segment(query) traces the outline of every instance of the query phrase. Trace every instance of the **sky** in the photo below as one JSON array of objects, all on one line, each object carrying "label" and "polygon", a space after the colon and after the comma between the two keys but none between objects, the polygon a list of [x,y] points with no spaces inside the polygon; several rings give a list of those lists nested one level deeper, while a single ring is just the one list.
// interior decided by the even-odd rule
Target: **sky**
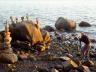
[{"label": "sky", "polygon": [[0,0],[0,3],[15,3],[16,2],[21,3],[19,2],[23,3],[27,3],[25,2],[29,3],[33,3],[31,2],[36,3],[46,3],[44,4],[49,3],[54,4],[58,4],[62,3],[68,5],[89,5],[93,6],[96,5],[96,0]]}]

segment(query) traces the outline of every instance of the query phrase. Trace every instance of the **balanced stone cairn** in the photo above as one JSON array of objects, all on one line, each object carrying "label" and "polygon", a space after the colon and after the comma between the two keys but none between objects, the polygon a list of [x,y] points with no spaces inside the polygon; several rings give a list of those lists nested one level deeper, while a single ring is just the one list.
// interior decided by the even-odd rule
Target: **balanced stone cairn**
[{"label": "balanced stone cairn", "polygon": [[29,17],[27,13],[26,16],[27,21],[29,21]]},{"label": "balanced stone cairn", "polygon": [[12,38],[10,37],[9,26],[6,20],[5,28],[5,32],[4,36],[5,34],[4,43],[4,48],[9,49],[7,48],[11,48],[10,41],[11,43]]},{"label": "balanced stone cairn", "polygon": [[15,17],[11,16],[10,15],[11,23],[14,24],[14,18]]},{"label": "balanced stone cairn", "polygon": [[24,21],[24,17],[22,15],[21,20],[22,23]]},{"label": "balanced stone cairn", "polygon": [[18,22],[18,18],[16,18],[16,25]]},{"label": "balanced stone cairn", "polygon": [[11,46],[10,41],[11,43],[12,38],[10,37],[9,26],[7,22],[7,21],[6,19],[5,27],[5,31],[4,35],[5,35],[4,41],[4,45],[2,50],[0,50],[0,62],[3,63],[13,64],[13,63],[17,62],[18,59],[17,58],[16,54],[14,54],[12,49]]}]

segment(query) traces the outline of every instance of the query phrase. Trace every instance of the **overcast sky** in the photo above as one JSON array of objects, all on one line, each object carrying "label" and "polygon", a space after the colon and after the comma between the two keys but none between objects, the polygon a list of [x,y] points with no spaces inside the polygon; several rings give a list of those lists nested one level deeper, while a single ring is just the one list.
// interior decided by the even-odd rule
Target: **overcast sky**
[{"label": "overcast sky", "polygon": [[10,3],[14,2],[15,3],[16,2],[21,3],[19,2],[24,3],[24,2],[27,3],[25,2],[32,3],[32,2],[39,3],[45,3],[43,4],[50,3],[58,4],[62,3],[68,5],[75,5],[73,4],[82,5],[93,5],[94,6],[95,5],[96,7],[96,0],[0,0],[0,3],[8,3],[6,2]]},{"label": "overcast sky", "polygon": [[94,0],[0,0],[1,1],[96,1]]}]

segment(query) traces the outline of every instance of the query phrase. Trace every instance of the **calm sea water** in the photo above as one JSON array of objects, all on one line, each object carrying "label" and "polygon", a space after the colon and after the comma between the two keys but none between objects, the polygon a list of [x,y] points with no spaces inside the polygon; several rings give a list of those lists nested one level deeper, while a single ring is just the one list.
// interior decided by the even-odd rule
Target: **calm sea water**
[{"label": "calm sea water", "polygon": [[[63,17],[67,18],[72,19],[75,21],[76,21],[77,25],[77,30],[80,31],[88,32],[94,36],[95,38],[96,36],[96,6],[95,6],[91,4],[92,5],[83,4],[83,5],[78,3],[77,5],[77,3],[73,3],[72,5],[71,1],[69,4],[68,2],[64,3],[60,2],[60,3],[54,1],[52,2],[51,3],[50,0],[49,1],[48,3],[48,1],[46,2],[39,2],[41,1],[34,2],[30,1],[30,2],[17,1],[11,2],[13,1],[0,1],[0,30],[3,30],[4,28],[4,21],[6,17],[10,23],[10,16],[12,16],[20,18],[22,16],[26,16],[27,12],[31,18],[31,19],[35,21],[35,18],[38,17],[40,19],[41,27],[44,27],[46,25],[50,25],[54,27],[55,23],[58,18],[59,17]],[[83,28],[78,27],[78,23],[82,21],[86,21],[89,22],[92,26],[93,27]]]}]

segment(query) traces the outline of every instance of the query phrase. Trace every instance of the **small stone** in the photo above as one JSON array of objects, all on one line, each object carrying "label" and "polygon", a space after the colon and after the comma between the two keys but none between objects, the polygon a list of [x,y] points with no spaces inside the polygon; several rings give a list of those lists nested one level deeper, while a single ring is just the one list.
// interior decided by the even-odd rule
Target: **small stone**
[{"label": "small stone", "polygon": [[37,70],[40,72],[49,72],[48,69],[44,68],[38,68]]},{"label": "small stone", "polygon": [[78,68],[78,64],[72,60],[70,62],[73,67],[74,68]]},{"label": "small stone", "polygon": [[50,26],[46,26],[42,29],[49,31],[47,32],[52,32],[56,30],[52,27]]},{"label": "small stone", "polygon": [[82,64],[89,67],[94,66],[94,62],[90,60],[83,62]]},{"label": "small stone", "polygon": [[70,58],[66,56],[62,56],[64,57],[59,57],[60,60],[65,61],[70,60]]},{"label": "small stone", "polygon": [[89,68],[89,67],[83,65],[84,71],[85,72],[91,72]]},{"label": "small stone", "polygon": [[57,69],[53,68],[52,67],[51,72],[59,72]]},{"label": "small stone", "polygon": [[36,58],[36,57],[31,54],[30,56],[29,54],[29,60],[34,61],[38,60]]},{"label": "small stone", "polygon": [[96,40],[94,39],[90,39],[90,40],[92,43],[96,43]]},{"label": "small stone", "polygon": [[19,58],[23,60],[24,59],[28,59],[28,56],[26,54],[23,54],[19,55]]},{"label": "small stone", "polygon": [[88,22],[82,21],[81,21],[79,25],[81,27],[91,27],[91,26]]}]

